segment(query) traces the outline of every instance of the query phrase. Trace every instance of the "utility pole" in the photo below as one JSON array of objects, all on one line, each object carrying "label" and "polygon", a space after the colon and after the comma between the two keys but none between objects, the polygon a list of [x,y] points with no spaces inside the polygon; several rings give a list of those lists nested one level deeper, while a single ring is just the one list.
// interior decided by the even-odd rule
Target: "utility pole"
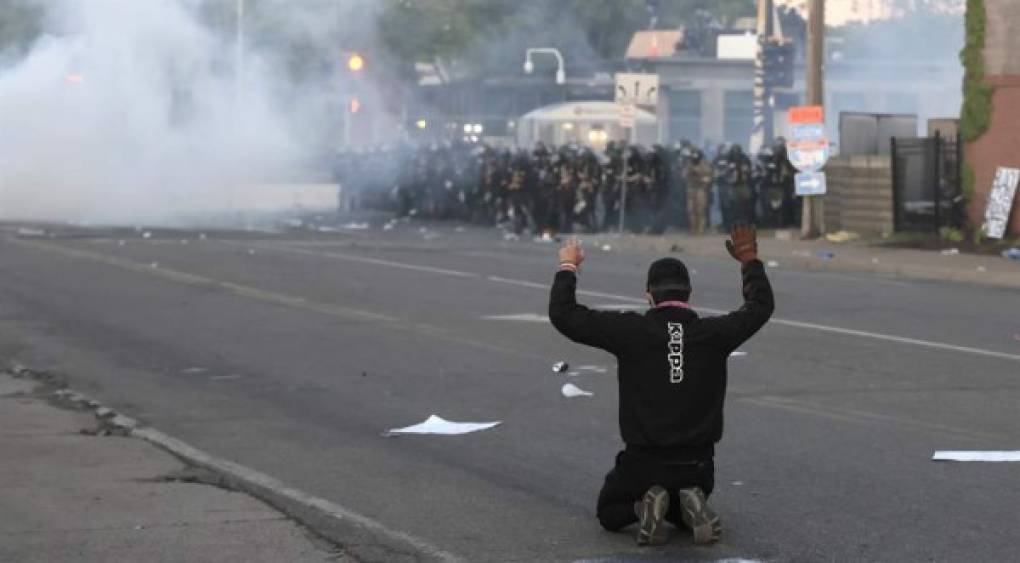
[{"label": "utility pole", "polygon": [[749,149],[752,154],[758,153],[773,135],[769,100],[771,93],[766,85],[765,52],[765,41],[772,36],[771,15],[772,17],[771,0],[758,0],[757,23],[757,52],[755,60],[753,95],[753,126]]},{"label": "utility pole", "polygon": [[[824,106],[823,78],[825,17],[824,18],[825,0],[809,0],[809,8],[807,28],[806,85],[806,96],[805,105],[811,105]],[[822,196],[802,196],[801,238],[816,238],[824,229],[824,212]]]}]

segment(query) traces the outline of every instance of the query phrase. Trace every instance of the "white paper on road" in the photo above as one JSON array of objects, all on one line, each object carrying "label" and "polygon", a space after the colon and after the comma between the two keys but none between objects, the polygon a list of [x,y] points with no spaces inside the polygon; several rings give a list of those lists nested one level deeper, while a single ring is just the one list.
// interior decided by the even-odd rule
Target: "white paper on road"
[{"label": "white paper on road", "polygon": [[740,357],[747,356],[747,352],[737,350],[739,351],[735,351],[730,354],[730,357]]},{"label": "white paper on road", "polygon": [[402,428],[391,429],[386,433],[391,434],[426,434],[459,435],[489,429],[501,424],[502,421],[486,422],[454,422],[446,420],[432,413],[424,422],[414,425]]},{"label": "white paper on road", "polygon": [[582,397],[587,397],[595,395],[590,392],[582,390],[582,389],[571,383],[565,383],[561,389],[562,396],[569,398]]},{"label": "white paper on road", "polygon": [[1020,451],[935,451],[932,457],[932,461],[970,461],[993,462],[1020,462]]}]

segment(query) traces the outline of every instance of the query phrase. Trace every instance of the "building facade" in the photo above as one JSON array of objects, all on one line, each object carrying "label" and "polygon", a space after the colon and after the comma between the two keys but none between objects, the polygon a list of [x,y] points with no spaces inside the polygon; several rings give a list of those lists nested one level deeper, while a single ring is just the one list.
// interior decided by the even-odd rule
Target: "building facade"
[{"label": "building facade", "polygon": [[[1015,55],[1020,49],[1020,34],[1016,33],[1016,26],[1020,24],[1020,3],[1015,0],[984,0],[987,16],[986,41],[984,54],[986,79],[994,88],[990,128],[981,137],[966,147],[966,158],[975,172],[975,196],[971,202],[969,213],[972,224],[981,226],[989,193],[997,167],[1011,167],[1020,168],[1020,153],[1017,149],[1020,144],[1020,59]],[[1020,196],[1014,202],[1008,234],[1020,235]]]},{"label": "building facade", "polygon": [[[753,123],[753,61],[679,56],[654,60],[651,65],[660,78],[660,88],[658,113],[660,121],[660,143],[687,139],[706,146],[726,142],[748,145]],[[918,118],[918,135],[924,135],[928,120],[958,116],[961,100],[960,86],[963,69],[957,64],[943,64],[919,62],[832,61],[826,64],[825,87],[826,126],[829,138],[837,152],[839,148],[838,129],[840,112],[915,114]],[[797,80],[792,89],[776,91],[774,109],[775,135],[786,135],[786,109],[802,102],[805,89],[803,81],[804,68],[796,69]]]}]

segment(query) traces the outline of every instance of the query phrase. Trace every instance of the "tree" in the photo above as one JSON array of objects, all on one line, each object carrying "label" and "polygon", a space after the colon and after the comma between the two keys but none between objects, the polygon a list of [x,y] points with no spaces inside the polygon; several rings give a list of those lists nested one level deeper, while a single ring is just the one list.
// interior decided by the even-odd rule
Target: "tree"
[{"label": "tree", "polygon": [[755,0],[561,0],[553,2],[542,0],[386,0],[378,21],[380,42],[393,56],[407,64],[441,58],[452,66],[479,70],[489,68],[513,68],[519,65],[525,47],[550,46],[560,48],[573,64],[584,64],[621,58],[634,32],[647,28],[654,17],[658,29],[682,27],[698,10],[705,10],[725,25],[731,25],[738,17],[755,15]]},{"label": "tree", "polygon": [[18,54],[23,54],[39,35],[42,29],[43,9],[40,4],[29,0],[0,0],[0,50],[0,54],[10,51],[14,51]]}]

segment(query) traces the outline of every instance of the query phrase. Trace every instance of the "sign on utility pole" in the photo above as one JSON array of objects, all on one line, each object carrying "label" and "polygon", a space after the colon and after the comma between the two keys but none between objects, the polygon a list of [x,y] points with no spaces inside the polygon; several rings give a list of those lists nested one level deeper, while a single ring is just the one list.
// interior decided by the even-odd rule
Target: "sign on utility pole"
[{"label": "sign on utility pole", "polygon": [[616,73],[615,78],[615,102],[624,105],[631,104],[641,106],[655,107],[658,101],[659,81],[659,76],[655,74],[621,73]]},{"label": "sign on utility pole", "polygon": [[830,150],[824,127],[824,112],[822,106],[802,106],[790,108],[788,117],[791,128],[791,139],[787,142],[788,160],[800,173],[795,176],[796,196],[817,196],[826,194],[826,175],[821,171],[829,158]]}]

